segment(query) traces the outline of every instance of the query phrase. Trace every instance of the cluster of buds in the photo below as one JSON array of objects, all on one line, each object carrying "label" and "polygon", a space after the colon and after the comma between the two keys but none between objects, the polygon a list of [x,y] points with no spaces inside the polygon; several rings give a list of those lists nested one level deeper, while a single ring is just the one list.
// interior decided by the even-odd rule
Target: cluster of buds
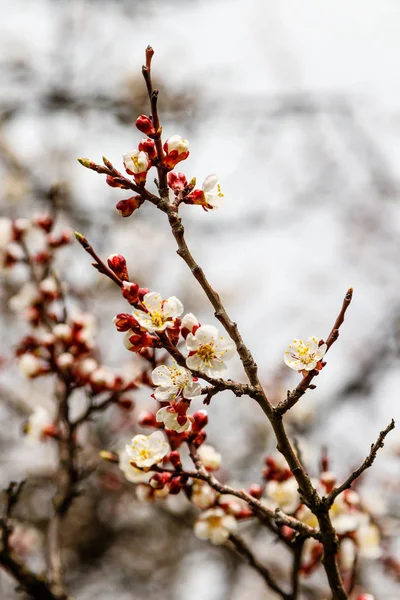
[{"label": "cluster of buds", "polygon": [[[359,494],[352,490],[346,490],[335,499],[330,511],[330,517],[340,543],[339,556],[339,563],[343,572],[350,571],[357,557],[366,558],[379,558],[382,553],[379,529],[370,513],[364,508]],[[278,508],[309,526],[318,528],[318,520],[306,505],[302,504],[298,491],[298,485],[291,471],[282,465],[279,458],[270,457],[266,459],[267,469],[263,472],[266,480],[265,489],[265,503],[272,508]],[[320,565],[324,547],[317,540],[309,539],[306,546],[301,567],[303,574],[310,574]],[[321,496],[329,494],[334,488],[336,481],[335,474],[326,470],[321,472],[318,479],[313,480],[313,485]],[[285,527],[285,534],[291,539],[293,531]]]},{"label": "cluster of buds", "polygon": [[1,269],[9,269],[18,264],[24,264],[27,262],[26,247],[30,242],[30,238],[33,238],[39,232],[42,234],[37,251],[33,254],[31,258],[34,264],[46,266],[52,261],[52,251],[65,245],[70,243],[72,239],[70,232],[65,230],[58,234],[52,233],[53,224],[53,219],[50,215],[44,214],[31,220],[24,218],[11,219],[7,218],[0,218],[0,265]]},{"label": "cluster of buds", "polygon": [[[233,357],[235,350],[234,344],[219,334],[217,327],[209,325],[201,325],[193,314],[189,313],[180,319],[183,312],[183,305],[179,299],[174,296],[164,300],[158,292],[151,292],[125,280],[122,286],[122,294],[135,308],[132,314],[120,313],[114,317],[114,322],[119,332],[125,332],[125,345],[131,352],[141,352],[147,348],[164,346],[163,335],[167,335],[169,341],[176,347],[181,336],[185,342],[188,353],[186,360],[187,367],[191,370],[202,372],[211,377],[218,377],[226,368],[225,361]],[[125,261],[121,255],[113,255],[113,261],[119,264],[118,271],[128,278]],[[184,379],[187,375],[181,375]]]}]

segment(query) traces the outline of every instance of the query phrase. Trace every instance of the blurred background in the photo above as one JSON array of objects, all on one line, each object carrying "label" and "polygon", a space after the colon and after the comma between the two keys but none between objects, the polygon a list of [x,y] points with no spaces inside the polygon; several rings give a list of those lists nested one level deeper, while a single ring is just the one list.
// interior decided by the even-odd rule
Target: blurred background
[{"label": "blurred background", "polygon": [[[289,416],[291,431],[297,436],[310,471],[316,473],[321,447],[327,445],[334,470],[342,477],[361,461],[379,432],[399,412],[400,272],[400,72],[398,68],[400,11],[397,1],[290,0],[30,0],[0,1],[0,197],[2,217],[29,217],[50,209],[50,186],[60,184],[56,205],[59,224],[83,232],[103,258],[114,252],[124,254],[135,281],[166,296],[175,295],[203,322],[214,323],[213,313],[184,263],[175,255],[175,245],[163,215],[145,205],[129,219],[120,218],[114,207],[127,193],[107,186],[103,178],[82,168],[75,158],[83,156],[100,163],[103,153],[120,169],[124,152],[134,149],[142,136],[133,126],[137,115],[148,112],[141,68],[147,43],[155,48],[153,79],[160,92],[160,111],[165,138],[178,133],[190,141],[191,155],[178,169],[201,182],[209,173],[218,173],[226,200],[221,210],[205,213],[198,207],[182,207],[188,243],[222,298],[259,364],[261,377],[276,402],[299,381],[283,364],[283,352],[293,337],[328,336],[348,286],[354,287],[354,299],[316,390],[308,393]],[[259,577],[228,551],[212,548],[192,536],[193,509],[180,496],[151,505],[137,503],[133,487],[105,464],[87,483],[88,493],[79,499],[71,512],[66,560],[70,592],[80,600],[92,598],[196,600],[274,599]],[[10,480],[29,476],[20,517],[38,545],[42,544],[51,497],[50,483],[55,458],[50,444],[28,447],[21,436],[23,416],[52,389],[41,381],[23,381],[12,360],[13,347],[28,326],[9,311],[8,299],[19,290],[18,276],[4,274],[1,301],[1,341],[0,406],[1,487]],[[242,486],[259,480],[264,456],[275,449],[268,424],[256,403],[223,393],[210,406],[209,440],[224,456],[224,477]],[[132,360],[111,322],[114,315],[126,309],[117,291],[91,267],[87,256],[75,245],[60,253],[59,273],[69,284],[71,303],[93,313],[98,321],[98,337],[104,363],[116,370]],[[387,553],[400,560],[399,529],[400,434],[395,431],[362,484],[367,501],[386,516]],[[89,437],[93,457],[101,447],[118,450],[137,430],[134,414],[124,417],[114,408],[99,418]],[[396,600],[400,594],[396,574],[381,564],[368,564],[359,571],[360,585],[381,600]],[[253,531],[258,555],[278,570],[283,559],[272,541]],[[304,584],[304,598],[321,600],[326,592],[324,575],[318,572]],[[1,598],[16,598],[13,582],[0,574]],[[138,395],[136,413],[153,406],[150,397]],[[231,362],[229,375],[243,379],[239,363]],[[43,566],[34,552],[27,558],[35,568]]]}]

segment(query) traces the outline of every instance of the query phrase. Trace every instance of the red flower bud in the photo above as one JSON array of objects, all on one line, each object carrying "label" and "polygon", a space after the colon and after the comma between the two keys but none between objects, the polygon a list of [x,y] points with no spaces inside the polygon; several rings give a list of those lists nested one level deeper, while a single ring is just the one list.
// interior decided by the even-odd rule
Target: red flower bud
[{"label": "red flower bud", "polygon": [[184,190],[188,183],[186,177],[183,173],[177,173],[173,171],[172,171],[168,173],[167,179],[168,185],[172,190],[176,192],[180,192]]},{"label": "red flower bud", "polygon": [[138,146],[138,150],[147,153],[148,156],[151,161],[154,161],[157,157],[157,152],[154,141],[148,138],[144,138],[139,144]]},{"label": "red flower bud", "polygon": [[134,196],[124,200],[119,201],[116,205],[116,209],[119,214],[123,217],[128,217],[143,204],[144,200],[141,196]]},{"label": "red flower bud", "polygon": [[51,234],[51,233],[47,235],[47,243],[49,247],[53,248],[57,248],[67,244],[71,243],[72,239],[72,236],[70,231],[66,230],[60,234],[56,236],[57,235]]},{"label": "red flower bud", "polygon": [[119,332],[125,332],[131,329],[137,328],[138,324],[136,320],[132,315],[125,313],[119,313],[114,317],[113,321]]},{"label": "red flower bud", "polygon": [[206,410],[197,410],[193,415],[194,422],[193,423],[192,427],[193,431],[197,432],[204,428],[208,423],[208,415]]},{"label": "red flower bud", "polygon": [[139,288],[138,292],[138,296],[140,301],[143,301],[144,296],[151,291],[147,288]]},{"label": "red flower bud", "polygon": [[155,414],[150,412],[151,411],[144,411],[139,415],[138,419],[138,423],[143,427],[159,427],[160,425],[156,420],[156,416]]},{"label": "red flower bud", "polygon": [[136,122],[136,126],[138,130],[145,134],[149,136],[153,136],[156,134],[156,130],[154,128],[152,121],[148,116],[144,115],[141,115],[137,118]]},{"label": "red flower bud", "polygon": [[43,214],[38,216],[34,219],[34,221],[35,225],[39,227],[48,234],[51,230],[54,222],[53,216],[47,214]]},{"label": "red flower bud", "polygon": [[125,397],[121,397],[123,398],[119,398],[117,402],[118,406],[122,409],[128,411],[132,410],[135,404],[133,400],[129,398]]},{"label": "red flower bud", "polygon": [[168,459],[175,468],[182,468],[181,458],[179,453],[176,449],[169,454]]},{"label": "red flower bud", "polygon": [[129,279],[125,258],[120,254],[113,254],[108,257],[107,262],[110,269],[123,281],[128,281]]},{"label": "red flower bud", "polygon": [[135,283],[133,282],[123,281],[122,288],[121,287],[123,297],[129,302],[132,303],[136,302],[138,298],[138,294],[139,286]]},{"label": "red flower bud", "polygon": [[263,491],[263,487],[258,484],[252,484],[249,489],[249,494],[253,497],[257,499],[260,499],[262,495]]},{"label": "red flower bud", "polygon": [[181,477],[173,477],[168,485],[169,493],[169,494],[174,495],[178,494],[181,490],[184,484]]}]

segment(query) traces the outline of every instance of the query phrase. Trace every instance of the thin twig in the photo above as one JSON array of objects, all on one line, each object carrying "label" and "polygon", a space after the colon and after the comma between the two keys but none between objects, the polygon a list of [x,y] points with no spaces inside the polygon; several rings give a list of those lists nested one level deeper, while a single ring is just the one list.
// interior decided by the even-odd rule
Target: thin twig
[{"label": "thin twig", "polygon": [[[283,415],[298,402],[298,401],[305,393],[311,384],[318,371],[312,370],[303,378],[294,390],[288,393],[286,399],[278,404],[275,408],[275,412],[278,414]],[[347,292],[343,301],[342,308],[326,341],[327,352],[339,336],[339,330],[344,321],[345,314],[352,300],[353,294],[353,290],[351,287]]]},{"label": "thin twig", "polygon": [[360,467],[353,472],[339,487],[334,488],[326,498],[327,505],[331,506],[337,496],[347,489],[349,489],[354,481],[359,478],[362,473],[372,465],[380,448],[383,448],[385,438],[395,427],[395,421],[392,419],[388,426],[383,430],[380,433],[375,443],[371,445],[371,449],[370,452]]},{"label": "thin twig", "polygon": [[294,596],[285,592],[275,580],[267,567],[261,564],[241,537],[235,534],[231,533],[229,537],[229,541],[234,547],[237,552],[246,559],[250,566],[254,568],[262,577],[267,585],[284,600],[291,600]]}]

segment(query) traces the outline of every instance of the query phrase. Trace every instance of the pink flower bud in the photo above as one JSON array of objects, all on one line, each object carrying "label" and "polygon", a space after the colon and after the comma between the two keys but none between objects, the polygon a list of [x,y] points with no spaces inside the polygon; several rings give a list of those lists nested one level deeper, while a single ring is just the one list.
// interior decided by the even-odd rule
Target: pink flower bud
[{"label": "pink flower bud", "polygon": [[193,431],[198,432],[204,428],[208,423],[208,415],[206,410],[197,410],[193,415],[194,423],[193,421],[192,429]]},{"label": "pink flower bud", "polygon": [[172,477],[170,473],[162,472],[164,473],[155,473],[150,480],[150,484],[153,489],[163,489],[167,483],[171,480],[171,476]]},{"label": "pink flower bud", "polygon": [[110,269],[123,281],[128,281],[129,277],[125,258],[120,254],[113,254],[108,257],[107,262]]},{"label": "pink flower bud", "polygon": [[148,116],[144,115],[140,115],[137,119],[136,122],[136,126],[138,130],[145,134],[149,136],[154,136],[156,133],[152,121]]},{"label": "pink flower bud", "polygon": [[177,173],[173,171],[172,171],[168,173],[167,178],[168,186],[175,192],[180,192],[184,190],[187,185],[187,181],[186,176],[182,173]]},{"label": "pink flower bud", "polygon": [[137,301],[138,299],[138,292],[139,288],[138,284],[137,284],[133,282],[124,281],[122,285],[122,294],[123,296],[128,302],[133,303]]}]

